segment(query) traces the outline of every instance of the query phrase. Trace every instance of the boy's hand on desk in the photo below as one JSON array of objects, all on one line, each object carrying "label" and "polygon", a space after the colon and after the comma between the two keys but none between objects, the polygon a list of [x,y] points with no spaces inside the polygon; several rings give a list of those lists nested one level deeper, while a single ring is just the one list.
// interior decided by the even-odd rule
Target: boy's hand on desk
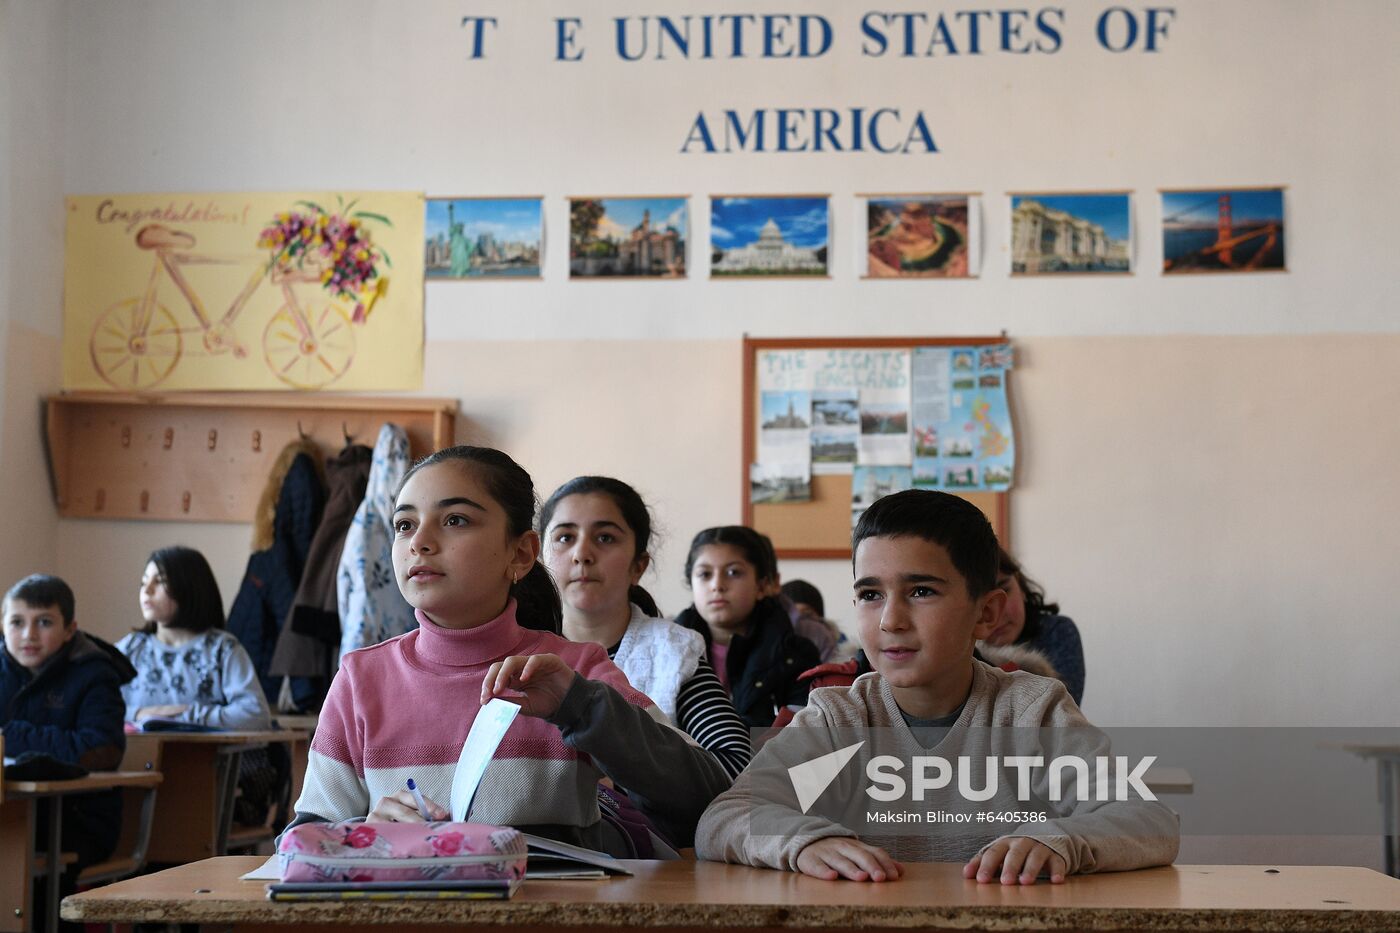
[{"label": "boy's hand on desk", "polygon": [[975,878],[979,883],[990,883],[998,880],[1005,885],[1032,885],[1044,871],[1052,884],[1064,883],[1068,865],[1064,859],[1043,843],[1029,837],[1007,836],[996,840],[972,858],[964,867],[963,875],[967,879]]},{"label": "boy's hand on desk", "polygon": [[149,718],[166,718],[180,715],[188,710],[188,705],[160,705],[143,707],[138,709],[135,715],[136,722]]},{"label": "boy's hand on desk", "polygon": [[519,704],[524,714],[545,719],[556,712],[573,682],[575,672],[558,656],[550,654],[527,656],[511,656],[493,664],[484,679],[480,701],[483,706],[496,696]]},{"label": "boy's hand on desk", "polygon": [[[424,822],[411,792],[406,789],[401,789],[394,794],[380,798],[379,802],[366,817],[366,822]],[[448,820],[450,814],[446,809],[425,796],[424,800],[434,821]]]},{"label": "boy's hand on desk", "polygon": [[879,882],[899,880],[903,869],[885,850],[848,837],[827,837],[807,845],[799,852],[796,865],[800,872],[824,880],[842,879]]}]

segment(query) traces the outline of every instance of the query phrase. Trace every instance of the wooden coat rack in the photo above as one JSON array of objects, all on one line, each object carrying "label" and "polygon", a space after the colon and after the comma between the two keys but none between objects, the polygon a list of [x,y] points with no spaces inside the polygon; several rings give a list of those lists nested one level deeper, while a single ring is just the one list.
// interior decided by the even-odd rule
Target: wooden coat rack
[{"label": "wooden coat rack", "polygon": [[272,465],[285,445],[303,436],[317,444],[324,456],[332,455],[350,440],[373,447],[382,424],[393,423],[406,430],[415,459],[454,442],[456,399],[265,393],[183,393],[146,396],[99,393],[70,393],[45,398],[47,445],[55,501],[61,517],[179,521],[250,522]]}]

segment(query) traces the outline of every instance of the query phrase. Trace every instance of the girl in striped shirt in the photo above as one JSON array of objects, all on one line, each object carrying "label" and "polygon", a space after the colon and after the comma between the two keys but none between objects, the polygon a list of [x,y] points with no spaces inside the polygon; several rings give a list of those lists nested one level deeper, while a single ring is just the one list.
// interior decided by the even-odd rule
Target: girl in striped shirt
[{"label": "girl in striped shirt", "polygon": [[737,777],[753,756],[748,731],[706,657],[701,635],[660,617],[649,595],[638,584],[650,563],[651,518],[645,502],[632,486],[608,476],[579,476],[559,487],[541,508],[539,527],[544,540],[544,559],[563,595],[563,634],[574,642],[592,642],[604,647],[634,687],[649,696],[674,724],[713,755],[732,777]]}]

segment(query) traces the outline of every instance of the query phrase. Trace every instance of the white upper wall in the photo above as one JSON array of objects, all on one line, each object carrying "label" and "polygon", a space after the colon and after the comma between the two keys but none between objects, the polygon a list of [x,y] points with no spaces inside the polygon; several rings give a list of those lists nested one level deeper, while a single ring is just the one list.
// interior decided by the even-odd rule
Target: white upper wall
[{"label": "white upper wall", "polygon": [[[1400,122],[1388,118],[1400,80],[1400,5],[1389,0],[1178,2],[1159,52],[1110,53],[1095,38],[1096,19],[1113,2],[1067,0],[1059,52],[1019,55],[990,51],[997,31],[983,18],[983,55],[908,59],[862,56],[861,16],[881,6],[835,2],[742,4],[668,0],[648,3],[373,2],[369,0],[263,0],[226,4],[155,0],[68,3],[64,179],[69,192],[371,188],[424,190],[431,196],[490,194],[544,195],[547,245],[545,281],[431,285],[427,303],[429,340],[604,337],[733,338],[743,334],[1087,334],[1369,332],[1400,328],[1377,274],[1389,259],[1387,232],[1400,212]],[[1288,274],[1160,280],[1159,187],[1286,185]],[[977,190],[984,193],[983,278],[973,282],[862,282],[854,262],[860,228],[855,193]],[[1136,276],[1119,279],[1009,280],[1009,204],[1006,191],[1129,189],[1135,192]],[[705,277],[709,194],[832,193],[832,282],[711,282]],[[692,194],[691,275],[686,281],[613,284],[567,282],[568,195]],[[774,108],[890,108],[924,113],[939,153],[680,153],[697,113]],[[652,14],[820,12],[834,27],[832,48],[817,60],[619,60],[612,18]],[[581,62],[556,62],[554,19],[580,17]],[[481,60],[471,60],[473,32],[458,25],[463,15],[495,17]],[[956,4],[914,5],[909,10],[955,10]]]},{"label": "white upper wall", "polygon": [[0,515],[4,515],[6,532],[0,535],[0,591],[20,575],[53,567],[56,556],[56,517],[46,476],[39,395],[58,389],[59,371],[56,338],[61,332],[63,193],[62,163],[64,63],[63,10],[58,4],[0,0]]}]

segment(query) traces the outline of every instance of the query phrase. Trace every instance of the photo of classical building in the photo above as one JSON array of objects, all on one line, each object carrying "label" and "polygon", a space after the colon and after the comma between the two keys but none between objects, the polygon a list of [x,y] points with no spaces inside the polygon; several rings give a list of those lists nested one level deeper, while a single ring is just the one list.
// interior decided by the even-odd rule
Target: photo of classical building
[{"label": "photo of classical building", "polygon": [[686,198],[578,198],[570,202],[570,278],[606,277],[641,277],[682,278],[685,274]]},{"label": "photo of classical building", "polygon": [[1012,196],[1012,274],[1031,275],[1073,272],[1084,273],[1127,273],[1130,269],[1128,244],[1129,218],[1129,196],[1125,194],[1060,195]]},{"label": "photo of classical building", "polygon": [[824,275],[827,270],[827,198],[712,198],[712,276]]}]

